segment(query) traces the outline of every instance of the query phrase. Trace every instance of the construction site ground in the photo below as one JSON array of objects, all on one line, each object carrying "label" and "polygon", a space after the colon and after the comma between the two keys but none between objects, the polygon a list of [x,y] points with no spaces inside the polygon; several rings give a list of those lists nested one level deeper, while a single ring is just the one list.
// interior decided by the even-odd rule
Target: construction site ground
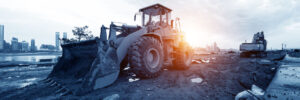
[{"label": "construction site ground", "polygon": [[[180,100],[184,99],[195,100],[230,100],[234,99],[235,95],[246,89],[250,89],[252,84],[254,84],[263,89],[266,89],[273,77],[280,62],[276,61],[266,60],[269,58],[240,58],[238,53],[231,53],[216,54],[201,56],[196,56],[190,69],[184,70],[163,69],[161,75],[155,78],[147,79],[141,79],[135,76],[135,74],[131,73],[130,68],[125,68],[120,75],[118,80],[113,84],[105,88],[82,95],[78,96],[70,94],[65,96],[56,93],[57,89],[52,87],[47,84],[40,81],[35,82],[31,85],[23,87],[8,87],[4,86],[0,87],[2,90],[0,94],[1,99],[9,99],[13,100],[28,99],[99,99],[107,98],[110,99],[117,98],[126,100],[130,99],[139,100],[155,100],[159,99]],[[40,74],[28,73],[24,72],[26,76],[20,75],[25,79],[29,79],[33,77],[39,77],[39,79],[45,78],[50,72],[52,68],[51,66],[44,69],[35,70]],[[4,78],[15,75],[2,72],[0,72],[1,77]]]}]

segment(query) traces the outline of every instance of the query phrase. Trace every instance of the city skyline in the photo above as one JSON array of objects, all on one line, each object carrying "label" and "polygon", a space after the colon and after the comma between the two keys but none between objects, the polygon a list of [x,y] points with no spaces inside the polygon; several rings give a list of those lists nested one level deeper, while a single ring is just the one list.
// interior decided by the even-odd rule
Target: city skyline
[{"label": "city skyline", "polygon": [[[22,36],[20,37],[15,36],[11,36],[11,38],[9,39],[5,38],[5,34],[8,34],[4,32],[5,28],[4,29],[5,25],[0,24],[0,46],[0,50],[3,49],[5,49],[3,48],[5,47],[1,48],[1,45],[5,46],[4,45],[4,40],[5,41],[8,42],[8,41],[12,41],[14,39],[12,38],[17,38],[23,41],[30,42],[28,41],[32,41],[32,39],[36,40],[34,39],[36,38],[32,38],[26,39],[22,38]],[[57,34],[56,33],[58,32],[53,32],[55,36],[55,39],[53,39],[54,43],[53,44],[51,43],[43,43],[39,42],[38,45],[35,46],[41,46],[43,44],[57,45],[57,42],[60,46],[59,41],[61,40],[58,40],[58,43],[56,38]],[[64,34],[59,34],[58,38],[60,39],[65,38],[67,39],[67,33],[69,32],[61,32]],[[2,35],[2,31],[3,29],[3,33]],[[59,37],[62,36],[62,38]],[[3,42],[2,42],[1,41],[3,41]],[[3,43],[3,44],[2,44],[1,43]]]},{"label": "city skyline", "polygon": [[[31,40],[30,41],[22,40],[20,39],[19,41],[19,37],[13,36],[10,40],[6,40],[4,39],[5,35],[4,29],[5,31],[5,25],[1,25],[0,23],[0,51],[9,52],[30,52],[28,51],[34,52],[41,49],[38,49],[38,44],[37,46],[34,38],[29,39]],[[51,50],[52,46],[51,48],[52,44],[54,48],[55,45],[55,50],[58,51],[60,51],[60,36],[60,32],[55,32],[55,40],[54,38],[55,44],[40,43],[39,47],[42,48]],[[68,39],[67,38],[67,32],[62,32],[62,38]],[[30,42],[30,46],[29,44]]]},{"label": "city skyline", "polygon": [[[5,31],[4,33],[5,27],[4,29],[5,25],[1,25],[0,23],[0,50],[4,50],[5,49],[4,45],[5,47],[5,42],[10,44],[11,45],[11,49],[12,48],[16,49],[18,47],[13,47],[12,44],[15,44],[12,42],[16,41],[17,43],[26,43],[24,42],[28,43],[28,51],[35,50],[33,51],[38,50],[37,47],[40,47],[42,45],[55,45],[56,49],[57,50],[61,50],[56,48],[60,48],[60,35],[59,33],[61,32],[55,32],[55,36],[56,36],[54,40],[55,42],[55,44],[39,43],[41,45],[36,45],[35,40],[36,39],[32,38],[29,40],[31,41],[21,40],[21,42],[19,42],[19,37],[14,36],[9,40],[7,40],[3,37],[5,37]],[[62,33],[62,38],[66,38],[67,40],[67,32],[62,32],[63,34]],[[23,49],[23,44],[22,44],[21,48]],[[29,43],[30,41],[30,45],[29,47]],[[16,51],[14,50],[12,49],[12,51]],[[33,44],[33,48],[32,46]],[[21,51],[23,51],[22,49]]]}]

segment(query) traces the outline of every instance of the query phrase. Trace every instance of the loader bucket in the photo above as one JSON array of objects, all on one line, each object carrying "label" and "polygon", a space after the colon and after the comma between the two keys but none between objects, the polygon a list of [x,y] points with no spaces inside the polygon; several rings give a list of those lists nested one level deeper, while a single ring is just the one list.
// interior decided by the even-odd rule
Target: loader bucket
[{"label": "loader bucket", "polygon": [[119,67],[115,48],[102,49],[106,46],[101,41],[97,38],[93,40],[89,40],[81,42],[62,45],[62,49],[63,51],[62,56],[54,67],[52,71],[47,78],[47,80],[51,80],[50,82],[57,84],[56,86],[63,87],[67,91],[73,94],[80,95],[93,90],[97,89],[102,88],[111,84],[116,80],[119,74]]}]

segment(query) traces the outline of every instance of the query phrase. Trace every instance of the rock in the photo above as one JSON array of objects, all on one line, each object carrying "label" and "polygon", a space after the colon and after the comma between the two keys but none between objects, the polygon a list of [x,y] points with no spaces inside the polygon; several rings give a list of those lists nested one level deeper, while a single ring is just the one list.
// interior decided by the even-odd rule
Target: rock
[{"label": "rock", "polygon": [[202,78],[198,77],[199,78],[194,78],[190,79],[192,83],[200,83],[204,80]]},{"label": "rock", "polygon": [[258,64],[265,65],[270,65],[275,63],[269,60],[263,59],[259,61],[258,60]]},{"label": "rock", "polygon": [[129,78],[128,81],[130,82],[134,82],[139,80],[139,78]]}]

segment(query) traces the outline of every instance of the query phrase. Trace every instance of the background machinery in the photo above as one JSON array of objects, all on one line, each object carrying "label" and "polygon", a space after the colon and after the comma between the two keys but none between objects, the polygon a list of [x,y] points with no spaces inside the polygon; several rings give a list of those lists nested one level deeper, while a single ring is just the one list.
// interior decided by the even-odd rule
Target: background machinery
[{"label": "background machinery", "polygon": [[[130,66],[132,71],[138,76],[142,78],[150,78],[158,76],[163,68],[167,66],[176,69],[187,69],[191,63],[192,55],[192,49],[185,40],[184,35],[181,31],[179,19],[171,20],[170,16],[172,10],[160,4],[156,4],[138,10],[141,14],[142,24],[141,26],[132,26],[124,24],[122,25],[117,25],[112,22],[109,28],[104,26],[101,27],[100,37],[92,40],[87,40],[74,43],[69,43],[61,45],[63,50],[62,56],[45,81],[55,86],[63,87],[59,90],[64,92],[62,93],[66,94],[70,93],[79,95],[87,92],[105,87],[116,81],[121,69],[128,65]],[[108,39],[106,30],[109,30]]]},{"label": "background machinery", "polygon": [[267,48],[267,42],[264,37],[264,33],[263,32],[259,32],[255,34],[254,33],[253,39],[251,43],[242,43],[240,46],[240,52],[241,50],[240,56],[243,57],[249,57],[254,56],[259,57],[263,57],[267,56],[266,50]]}]

